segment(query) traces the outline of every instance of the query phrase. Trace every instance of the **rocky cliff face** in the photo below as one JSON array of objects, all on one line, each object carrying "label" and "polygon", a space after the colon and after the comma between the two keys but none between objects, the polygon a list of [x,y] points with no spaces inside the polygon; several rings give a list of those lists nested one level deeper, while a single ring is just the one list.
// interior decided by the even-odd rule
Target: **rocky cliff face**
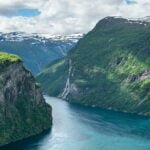
[{"label": "rocky cliff face", "polygon": [[[145,20],[130,20],[121,18],[107,17],[102,20],[97,24],[95,28],[86,35],[78,43],[69,53],[66,59],[60,61],[50,65],[40,74],[38,75],[37,80],[41,83],[43,90],[51,95],[56,96],[60,96],[65,99],[71,102],[80,103],[86,105],[95,106],[111,110],[127,112],[150,116],[150,33],[150,23]],[[49,85],[45,81],[51,81]],[[50,86],[54,84],[54,88]]]},{"label": "rocky cliff face", "polygon": [[[30,136],[38,134],[43,131],[50,128],[52,123],[51,111],[51,107],[47,104],[46,103],[41,93],[39,88],[36,84],[34,79],[31,73],[24,68],[22,62],[19,60],[12,61],[7,59],[6,61],[1,61],[0,59],[0,146],[26,138]],[[0,56],[3,55],[0,52]]]}]

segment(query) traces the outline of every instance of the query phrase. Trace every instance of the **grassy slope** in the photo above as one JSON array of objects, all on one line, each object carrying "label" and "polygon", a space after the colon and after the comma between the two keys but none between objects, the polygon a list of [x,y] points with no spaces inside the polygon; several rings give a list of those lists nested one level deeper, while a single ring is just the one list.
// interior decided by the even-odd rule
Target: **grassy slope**
[{"label": "grassy slope", "polygon": [[44,92],[50,95],[55,95],[55,96],[60,94],[61,91],[65,85],[66,79],[67,78],[68,66],[67,62],[63,59],[59,60],[57,60],[53,62],[53,63],[48,66],[47,67],[47,68],[43,70],[43,72],[37,75],[37,79],[39,83],[40,82],[42,86],[41,87]]},{"label": "grassy slope", "polygon": [[3,52],[0,52],[0,63],[9,62],[17,62],[21,61],[20,57],[19,57],[16,55],[11,54]]},{"label": "grassy slope", "polygon": [[[75,75],[71,78],[71,82],[75,84],[78,88],[78,94],[70,93],[68,99],[73,102],[77,102],[90,105],[96,105],[100,107],[107,108],[115,110],[132,112],[139,113],[146,115],[150,115],[150,78],[142,79],[142,76],[145,72],[150,70],[150,24],[146,23],[146,25],[142,24],[132,23],[127,23],[127,20],[121,19],[108,18],[99,22],[93,30],[87,34],[84,38],[80,40],[76,47],[71,50],[69,54],[68,58],[72,60],[73,64],[73,73]],[[60,77],[64,73],[58,69],[53,76]],[[55,95],[55,92],[51,93],[52,87],[50,87],[48,90],[50,94]],[[52,85],[58,86],[56,82],[51,82]],[[46,78],[45,75],[45,80],[52,77],[51,75]],[[44,84],[42,89],[48,89],[46,88]],[[60,82],[63,83],[62,79]],[[63,91],[61,89],[59,92]]]}]

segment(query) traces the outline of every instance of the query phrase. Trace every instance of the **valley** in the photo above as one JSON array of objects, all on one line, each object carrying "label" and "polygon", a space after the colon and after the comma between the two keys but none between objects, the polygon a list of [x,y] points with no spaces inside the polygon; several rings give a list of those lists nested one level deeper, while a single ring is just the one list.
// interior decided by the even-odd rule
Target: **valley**
[{"label": "valley", "polygon": [[41,71],[51,62],[58,59],[62,58],[67,55],[67,53],[77,42],[84,35],[80,34],[76,34],[65,36],[55,35],[55,36],[36,34],[31,34],[20,32],[14,32],[10,33],[0,33],[0,51],[6,52],[14,54],[19,55],[22,59],[26,68],[28,69],[35,75]]},{"label": "valley", "polygon": [[142,19],[132,20],[119,17],[106,17],[98,22],[94,28],[86,34],[80,34],[61,36],[43,35],[32,33],[32,34],[20,32],[0,33],[0,123],[0,146],[0,150],[84,150],[82,149],[91,150],[146,150],[150,149],[150,82],[150,23],[148,17]]},{"label": "valley", "polygon": [[40,82],[43,91],[51,96],[57,96],[70,102],[112,110],[139,114],[140,115],[150,116],[150,46],[150,42],[149,38],[150,28],[150,22],[146,20],[130,20],[122,18],[117,17],[106,17],[98,22],[94,28],[78,42],[76,46],[69,51],[68,56],[63,59],[59,61],[54,62],[45,68],[41,73],[37,75],[37,81]]}]

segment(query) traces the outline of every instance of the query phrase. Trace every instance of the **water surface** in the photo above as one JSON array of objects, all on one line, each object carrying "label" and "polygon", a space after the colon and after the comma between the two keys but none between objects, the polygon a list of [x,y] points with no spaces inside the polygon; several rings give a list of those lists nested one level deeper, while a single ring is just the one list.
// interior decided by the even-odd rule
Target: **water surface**
[{"label": "water surface", "polygon": [[115,112],[108,111],[96,108],[91,108],[73,104],[70,104],[64,101],[55,98],[47,97],[46,95],[46,101],[53,106],[53,126],[51,131],[42,134],[31,139],[26,140],[15,144],[8,147],[6,150],[150,150],[150,119],[145,117],[141,117],[134,115],[126,114]]}]

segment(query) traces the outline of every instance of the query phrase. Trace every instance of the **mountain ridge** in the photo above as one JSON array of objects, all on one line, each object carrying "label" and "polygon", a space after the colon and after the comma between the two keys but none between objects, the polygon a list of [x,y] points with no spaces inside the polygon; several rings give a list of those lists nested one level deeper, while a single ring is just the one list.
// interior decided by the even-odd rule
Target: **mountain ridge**
[{"label": "mountain ridge", "polygon": [[56,35],[58,36],[49,36],[48,38],[38,34],[33,34],[18,32],[13,32],[11,33],[0,33],[0,51],[11,53],[18,55],[21,57],[24,63],[25,67],[31,71],[34,75],[41,71],[45,66],[54,60],[59,59],[65,57],[68,52],[77,42],[81,37],[82,39],[82,34],[78,34],[62,36]]},{"label": "mountain ridge", "polygon": [[[133,21],[132,23],[127,19],[122,18],[106,17],[98,22],[93,30],[91,31],[80,40],[75,47],[70,50],[67,57],[63,60],[56,62],[56,64],[49,65],[48,70],[50,71],[41,73],[37,78],[41,85],[44,91],[53,96],[60,96],[65,99],[71,102],[79,103],[92,106],[92,105],[103,108],[108,109],[133,113],[136,113],[142,115],[150,115],[150,92],[150,57],[149,44],[150,22],[142,22]],[[49,85],[45,81],[50,81],[53,86]],[[53,72],[54,67],[55,71]],[[71,74],[70,71],[70,67],[71,69]]]}]

